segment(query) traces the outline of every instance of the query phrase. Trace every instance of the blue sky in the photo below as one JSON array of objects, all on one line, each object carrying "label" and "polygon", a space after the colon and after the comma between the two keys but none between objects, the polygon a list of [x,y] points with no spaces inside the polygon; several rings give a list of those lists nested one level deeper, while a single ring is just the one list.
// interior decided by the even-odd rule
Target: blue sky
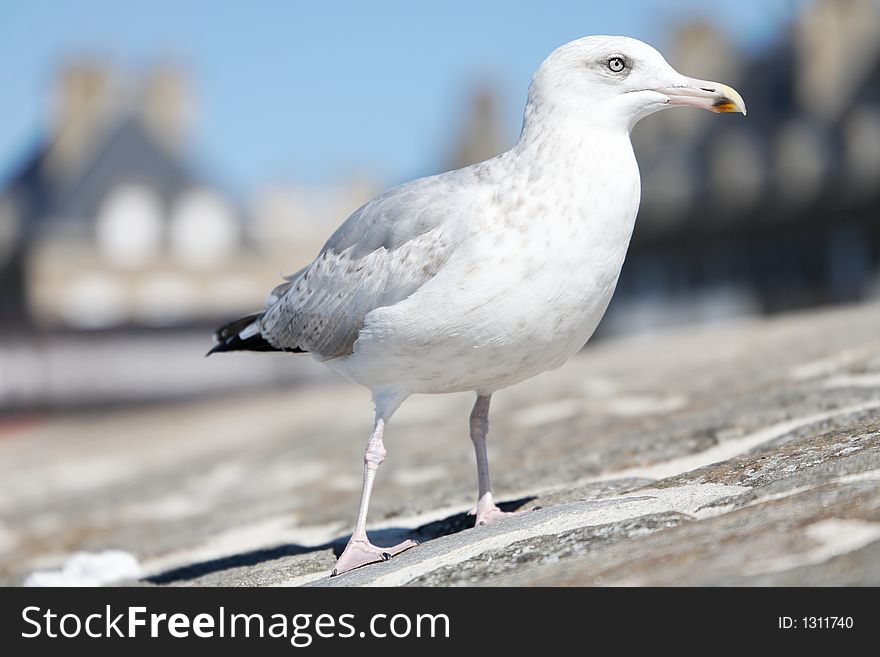
[{"label": "blue sky", "polygon": [[731,2],[642,0],[631,2],[543,1],[345,2],[186,0],[141,2],[114,0],[0,0],[0,180],[5,179],[18,160],[38,141],[48,117],[48,95],[57,66],[68,56],[87,53],[108,59],[124,71],[137,72],[160,60],[182,62],[193,80],[197,112],[191,146],[194,158],[209,174],[239,193],[247,194],[265,181],[327,182],[363,170],[382,182],[394,183],[438,170],[465,109],[462,92],[482,80],[492,80],[502,93],[504,125],[511,139],[515,137],[530,75],[545,55],[560,43],[588,34],[627,34],[662,47],[668,28],[684,15],[711,18],[742,46],[757,48],[771,40],[801,3],[796,0],[742,0]]}]

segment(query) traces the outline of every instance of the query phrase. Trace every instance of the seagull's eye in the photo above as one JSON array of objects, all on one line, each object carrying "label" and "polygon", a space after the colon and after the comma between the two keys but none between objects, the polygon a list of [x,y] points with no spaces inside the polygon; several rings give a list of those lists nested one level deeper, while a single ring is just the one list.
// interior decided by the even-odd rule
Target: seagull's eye
[{"label": "seagull's eye", "polygon": [[615,73],[619,73],[626,68],[626,64],[624,60],[620,57],[611,57],[607,62],[607,66],[609,70]]}]

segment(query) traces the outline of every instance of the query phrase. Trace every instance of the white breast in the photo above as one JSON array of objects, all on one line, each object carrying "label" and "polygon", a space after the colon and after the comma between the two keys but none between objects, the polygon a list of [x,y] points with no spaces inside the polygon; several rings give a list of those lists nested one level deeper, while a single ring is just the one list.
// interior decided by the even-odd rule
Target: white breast
[{"label": "white breast", "polygon": [[[545,174],[537,179],[515,159],[503,163],[509,170],[499,174],[500,182],[486,187],[482,214],[473,218],[469,235],[441,273],[409,298],[390,307],[373,310],[367,317],[352,355],[324,363],[347,377],[374,390],[381,387],[404,388],[409,392],[494,391],[561,365],[585,344],[601,319],[613,293],[631,235],[639,198],[639,174],[627,138],[623,149],[618,140],[583,150],[586,161],[567,167],[544,168]],[[615,153],[615,158],[601,157],[602,151]]]}]

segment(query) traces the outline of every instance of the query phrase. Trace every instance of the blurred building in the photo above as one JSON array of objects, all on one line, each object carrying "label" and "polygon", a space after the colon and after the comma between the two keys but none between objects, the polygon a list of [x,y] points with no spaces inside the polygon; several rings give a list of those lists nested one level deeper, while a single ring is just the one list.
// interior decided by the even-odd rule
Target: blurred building
[{"label": "blurred building", "polygon": [[880,16],[874,0],[822,0],[804,8],[778,42],[756,56],[738,52],[712,24],[700,23],[681,26],[666,51],[671,64],[695,77],[724,81],[740,90],[750,110],[746,119],[679,110],[664,112],[638,125],[633,136],[643,178],[642,207],[633,243],[603,330],[613,332],[855,300],[880,294]]},{"label": "blurred building", "polygon": [[200,176],[187,160],[185,144],[191,108],[188,86],[180,69],[159,66],[133,86],[122,83],[106,66],[90,61],[74,61],[58,75],[51,121],[44,140],[30,155],[0,195],[0,322],[5,328],[35,325],[45,328],[99,328],[126,325],[166,325],[225,315],[262,296],[266,284],[257,274],[259,259],[240,249],[243,236],[241,214],[225,194]]},{"label": "blurred building", "polygon": [[313,185],[300,185],[289,183],[266,184],[256,191],[250,205],[247,235],[250,241],[276,268],[275,275],[285,267],[288,274],[311,261],[337,226],[361,205],[381,191],[381,184],[365,176],[356,176],[335,184]]},{"label": "blurred building", "polygon": [[[339,222],[384,186],[363,176],[323,186],[267,183],[239,204],[190,163],[186,143],[193,107],[186,78],[177,67],[158,67],[137,80],[123,80],[101,63],[75,60],[59,74],[46,135],[0,193],[0,331],[24,334],[0,344],[0,405],[79,403],[110,398],[149,398],[167,394],[170,382],[179,382],[179,393],[235,384],[240,374],[221,382],[216,368],[169,355],[176,348],[198,360],[212,324],[256,309],[281,276],[307,263]],[[711,23],[682,24],[663,48],[671,64],[692,76],[723,81],[741,90],[750,110],[747,118],[684,110],[665,111],[639,124],[632,136],[643,176],[640,217],[614,299],[598,331],[608,334],[880,296],[880,9],[876,0],[820,0],[805,6],[775,43],[757,53],[742,53]],[[494,88],[480,84],[465,95],[466,110],[453,146],[439,157],[450,169],[488,158],[506,149]],[[133,364],[128,388],[119,381],[119,361]],[[250,381],[287,380],[288,370]],[[162,334],[126,329],[161,326]],[[111,336],[82,329],[119,329]]]},{"label": "blurred building", "polygon": [[280,277],[312,258],[334,225],[376,192],[376,185],[360,179],[324,188],[269,185],[244,210],[188,161],[187,133],[192,114],[190,94],[185,76],[177,67],[158,67],[138,81],[120,80],[106,66],[90,61],[73,61],[63,69],[57,78],[51,124],[42,143],[31,153],[0,195],[0,329],[9,331],[30,326],[42,329],[88,329],[208,325],[257,308]]},{"label": "blurred building", "polygon": [[[661,113],[636,127],[633,137],[643,176],[643,198],[638,228],[604,330],[611,332],[863,298],[880,290],[880,242],[877,217],[880,186],[880,18],[875,0],[821,0],[805,6],[776,44],[754,55],[739,52],[711,22],[682,25],[664,49],[673,65],[695,76],[726,81],[740,89],[751,110],[747,119],[680,110]],[[185,143],[192,112],[187,81],[178,68],[159,67],[134,84],[123,84],[104,66],[91,62],[73,62],[58,76],[52,120],[45,137],[0,196],[0,326],[89,328],[205,324],[252,309],[279,277],[307,263],[336,224],[382,186],[373,180],[356,179],[326,186],[266,185],[240,208],[188,163]],[[494,88],[483,83],[471,89],[459,133],[446,157],[449,169],[485,159],[505,149]]]},{"label": "blurred building", "polygon": [[[672,65],[692,76],[729,83],[741,92],[750,110],[747,119],[679,109],[660,113],[637,125],[632,138],[642,174],[642,199],[637,226],[617,290],[598,332],[609,334],[855,300],[880,295],[880,4],[874,0],[820,0],[804,6],[774,44],[758,53],[740,52],[715,23],[702,21],[679,25],[662,49]],[[491,157],[504,150],[493,88],[481,85],[473,93],[449,162],[455,168]]]}]

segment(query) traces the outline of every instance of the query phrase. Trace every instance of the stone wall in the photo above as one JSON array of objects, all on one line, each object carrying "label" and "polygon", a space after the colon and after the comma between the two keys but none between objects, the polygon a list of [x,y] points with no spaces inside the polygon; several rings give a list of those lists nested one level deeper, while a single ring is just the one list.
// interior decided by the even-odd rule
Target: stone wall
[{"label": "stone wall", "polygon": [[138,558],[144,584],[177,585],[621,585],[811,585],[880,584],[880,306],[872,304],[662,333],[650,337],[610,339],[589,347],[561,369],[497,394],[491,411],[490,460],[496,497],[529,513],[487,527],[473,528],[466,512],[475,500],[475,468],[466,429],[470,395],[411,398],[394,418],[385,435],[389,456],[379,473],[369,522],[375,543],[388,545],[409,535],[422,544],[392,560],[332,579],[327,576],[353,522],[360,485],[362,448],[370,430],[371,410],[367,393],[351,385],[335,383],[110,412],[4,422],[0,444],[0,579],[18,585],[33,571],[57,568],[72,552],[123,549]]}]

